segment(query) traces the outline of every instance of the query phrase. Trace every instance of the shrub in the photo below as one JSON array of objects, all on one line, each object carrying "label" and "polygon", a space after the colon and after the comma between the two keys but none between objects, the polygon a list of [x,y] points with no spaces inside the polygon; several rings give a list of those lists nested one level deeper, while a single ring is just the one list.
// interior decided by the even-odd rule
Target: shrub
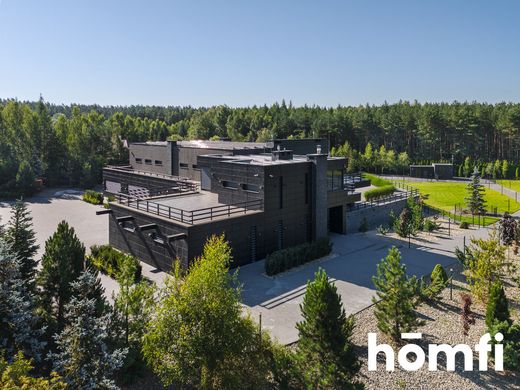
[{"label": "shrub", "polygon": [[102,193],[91,190],[86,190],[84,193],[82,198],[84,202],[90,203],[95,205],[99,205],[103,204],[103,195]]},{"label": "shrub", "polygon": [[364,192],[365,200],[369,201],[372,200],[378,199],[389,195],[393,193],[396,189],[393,185],[385,185],[387,186],[378,187]]},{"label": "shrub", "polygon": [[443,267],[439,264],[437,264],[432,271],[430,278],[431,280],[429,286],[425,290],[425,294],[426,298],[430,299],[434,299],[439,296],[442,291],[447,285],[449,280],[447,275]]},{"label": "shrub", "polygon": [[99,246],[95,245],[91,247],[91,254],[89,258],[91,264],[103,273],[113,278],[117,277],[124,261],[134,261],[136,266],[135,282],[139,281],[141,279],[142,267],[139,262],[135,257],[127,255],[115,249],[109,245],[105,245]]},{"label": "shrub", "polygon": [[382,225],[379,225],[376,230],[377,230],[378,233],[382,235],[386,235],[389,231],[389,228]]},{"label": "shrub", "polygon": [[376,187],[380,187],[392,185],[393,184],[389,181],[378,176],[366,173],[363,173],[363,177],[366,179],[370,180],[371,184],[375,186]]},{"label": "shrub", "polygon": [[500,281],[496,280],[491,286],[489,290],[488,300],[486,310],[486,324],[489,330],[497,320],[499,322],[506,321],[511,323],[509,309],[509,305],[502,285]]},{"label": "shrub", "polygon": [[425,219],[423,229],[428,232],[432,232],[436,230],[440,229],[440,224],[431,219]]},{"label": "shrub", "polygon": [[325,256],[331,252],[332,245],[328,237],[325,237],[312,242],[276,251],[267,256],[265,263],[265,273],[270,276],[298,266],[316,259]]},{"label": "shrub", "polygon": [[462,229],[469,229],[469,223],[466,221],[462,221],[459,226]]}]

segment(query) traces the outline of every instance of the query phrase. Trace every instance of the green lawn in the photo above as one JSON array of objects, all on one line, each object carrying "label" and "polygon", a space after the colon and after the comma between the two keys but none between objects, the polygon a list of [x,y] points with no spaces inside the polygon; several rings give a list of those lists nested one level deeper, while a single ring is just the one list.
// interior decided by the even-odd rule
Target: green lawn
[{"label": "green lawn", "polygon": [[[434,207],[453,213],[455,209],[455,205],[465,208],[465,203],[464,199],[467,195],[467,183],[425,182],[404,181],[404,183],[409,185],[418,189],[422,195],[428,195],[425,203]],[[485,197],[486,205],[489,210],[493,207],[498,207],[498,213],[502,213],[508,211],[512,213],[520,209],[520,203],[496,191],[486,188]],[[486,225],[496,222],[498,218],[486,217]],[[471,222],[473,217],[462,217],[462,219]],[[457,215],[457,220],[461,219]]]},{"label": "green lawn", "polygon": [[497,184],[505,186],[504,187],[504,188],[508,188],[518,192],[520,192],[520,180],[496,180]]}]

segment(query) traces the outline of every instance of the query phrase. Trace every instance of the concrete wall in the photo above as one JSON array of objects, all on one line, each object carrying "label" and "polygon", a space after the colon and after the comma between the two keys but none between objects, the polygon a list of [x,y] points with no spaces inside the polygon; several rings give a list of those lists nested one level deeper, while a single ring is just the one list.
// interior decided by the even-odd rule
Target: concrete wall
[{"label": "concrete wall", "polygon": [[134,169],[143,171],[173,175],[173,168],[176,163],[172,150],[173,144],[172,142],[167,142],[165,143],[150,144],[142,143],[131,143],[129,146],[129,160],[130,164]]},{"label": "concrete wall", "polygon": [[346,230],[347,234],[353,233],[357,233],[364,219],[366,218],[369,230],[376,229],[379,225],[388,226],[390,219],[389,215],[392,210],[397,215],[399,215],[406,205],[407,199],[403,199],[391,203],[385,204],[379,206],[369,207],[352,211],[347,211],[346,216]]}]

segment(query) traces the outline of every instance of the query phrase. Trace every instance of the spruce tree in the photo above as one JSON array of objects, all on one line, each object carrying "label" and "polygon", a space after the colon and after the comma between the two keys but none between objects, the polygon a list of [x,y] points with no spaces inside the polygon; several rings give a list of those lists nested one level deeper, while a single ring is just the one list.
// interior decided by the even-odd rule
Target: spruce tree
[{"label": "spruce tree", "polygon": [[122,366],[126,351],[120,349],[111,351],[109,347],[110,340],[108,330],[110,321],[108,315],[99,316],[97,309],[97,303],[95,297],[98,283],[95,275],[87,269],[71,284],[72,296],[69,303],[65,304],[65,316],[67,324],[61,333],[54,336],[57,347],[57,353],[50,353],[48,357],[53,363],[53,368],[72,389],[117,389],[112,377],[114,372]]},{"label": "spruce tree", "polygon": [[304,380],[308,388],[336,388],[347,389],[360,388],[360,384],[354,383],[352,379],[359,369],[357,358],[349,340],[351,336],[354,324],[354,317],[347,318],[340,297],[334,284],[330,282],[324,270],[320,270],[316,273],[314,281],[308,283],[305,296],[301,308],[303,320],[297,324],[299,335],[297,358]]},{"label": "spruce tree", "polygon": [[377,291],[377,300],[374,296],[373,302],[376,303],[375,310],[375,315],[377,319],[377,325],[380,331],[390,336],[393,340],[398,341],[402,332],[410,332],[416,329],[421,323],[418,319],[415,310],[418,301],[420,284],[415,276],[409,278],[406,273],[406,266],[401,263],[401,255],[399,251],[396,247],[392,247],[386,256],[377,267],[377,275],[372,278]]},{"label": "spruce tree", "polygon": [[64,322],[64,307],[70,300],[72,296],[71,282],[78,278],[85,266],[85,249],[83,245],[76,236],[74,230],[63,220],[58,226],[56,232],[46,241],[45,248],[45,252],[42,259],[42,268],[38,276],[38,283],[41,288],[41,298],[42,306],[45,311],[47,321],[53,332],[59,331],[63,328]]},{"label": "spruce tree", "polygon": [[20,262],[7,244],[2,240],[0,240],[0,350],[6,350],[8,360],[11,360],[18,351],[22,351],[27,356],[39,361],[44,344],[41,340],[42,336],[41,324],[38,318],[35,314],[36,305],[36,301],[32,291],[28,289],[21,276],[20,271]]},{"label": "spruce tree", "polygon": [[11,207],[11,217],[5,232],[5,240],[10,246],[12,251],[15,253],[21,264],[20,271],[22,280],[26,282],[29,288],[34,288],[37,262],[34,257],[39,247],[36,243],[35,235],[32,229],[32,218],[25,203],[21,199],[16,201]]},{"label": "spruce tree", "polygon": [[471,177],[471,182],[467,186],[468,195],[465,199],[467,207],[471,212],[473,214],[484,214],[486,210],[485,207],[486,202],[484,198],[485,190],[484,186],[480,183],[480,175],[476,166]]},{"label": "spruce tree", "polygon": [[505,293],[504,289],[500,280],[496,280],[491,286],[489,292],[488,300],[486,310],[486,324],[488,329],[491,329],[494,323],[498,321],[499,322],[506,321],[511,324],[508,301]]}]

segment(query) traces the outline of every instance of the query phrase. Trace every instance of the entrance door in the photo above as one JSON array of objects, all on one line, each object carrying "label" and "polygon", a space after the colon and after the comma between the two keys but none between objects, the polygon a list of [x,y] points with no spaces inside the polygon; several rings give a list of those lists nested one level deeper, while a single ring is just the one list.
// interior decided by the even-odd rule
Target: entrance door
[{"label": "entrance door", "polygon": [[336,206],[338,207],[333,207],[328,209],[328,221],[329,231],[335,233],[344,234],[343,229],[343,207],[341,206]]}]

